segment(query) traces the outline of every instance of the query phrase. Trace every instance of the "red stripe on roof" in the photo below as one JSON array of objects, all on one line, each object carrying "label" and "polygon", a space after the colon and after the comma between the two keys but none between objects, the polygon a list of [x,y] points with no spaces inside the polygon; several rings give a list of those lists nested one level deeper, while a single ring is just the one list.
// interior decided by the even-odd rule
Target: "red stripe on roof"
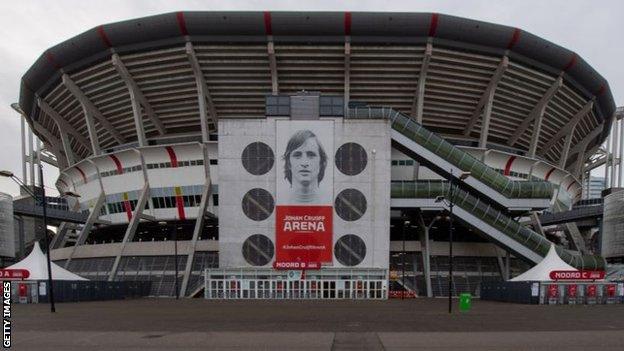
[{"label": "red stripe on roof", "polygon": [[68,184],[63,180],[61,179],[57,180],[65,185],[65,187],[69,187]]},{"label": "red stripe on roof", "polygon": [[111,48],[112,46],[112,44],[107,35],[104,29],[103,25],[99,25],[101,26],[97,27],[97,31],[98,35],[106,47]]},{"label": "red stripe on roof", "polygon": [[573,181],[567,186],[566,190],[567,192],[570,188],[575,182]]},{"label": "red stripe on roof", "polygon": [[520,29],[516,28],[515,28],[513,32],[512,36],[507,46],[507,49],[510,50],[515,46],[518,41],[520,37],[521,32]]},{"label": "red stripe on roof", "polygon": [[510,156],[506,163],[504,171],[504,175],[507,176],[510,174],[511,167],[513,163],[516,158],[516,156]]},{"label": "red stripe on roof", "polygon": [[439,14],[437,13],[433,13],[431,19],[429,29],[429,36],[431,37],[435,36],[436,30],[437,30]]},{"label": "red stripe on roof", "polygon": [[571,57],[569,62],[567,64],[563,69],[564,72],[568,72],[567,71],[575,66],[577,62],[577,57],[576,53],[573,53]]},{"label": "red stripe on roof", "polygon": [[344,27],[345,35],[351,35],[351,13],[349,12],[345,12],[344,15]]},{"label": "red stripe on roof", "polygon": [[177,12],[176,15],[176,17],[179,29],[180,29],[181,34],[185,36],[188,35],[188,31],[186,25],[186,24],[183,12]]},{"label": "red stripe on roof", "polygon": [[266,35],[272,35],[272,26],[271,13],[267,11],[265,11],[264,14],[264,22]]},{"label": "red stripe on roof", "polygon": [[86,184],[87,183],[87,179],[85,174],[78,166],[74,167],[77,169],[80,174],[82,178],[84,183]]},{"label": "red stripe on roof", "polygon": [[54,68],[59,69],[60,69],[60,66],[56,63],[53,55],[50,51],[46,51],[45,54],[47,60]]},{"label": "red stripe on roof", "polygon": [[122,174],[123,172],[123,168],[121,163],[119,159],[114,155],[109,155],[109,156],[113,161],[115,163],[118,174]]},{"label": "red stripe on roof", "polygon": [[549,178],[556,169],[554,166],[553,168],[551,168],[546,174],[545,179],[547,182]]}]

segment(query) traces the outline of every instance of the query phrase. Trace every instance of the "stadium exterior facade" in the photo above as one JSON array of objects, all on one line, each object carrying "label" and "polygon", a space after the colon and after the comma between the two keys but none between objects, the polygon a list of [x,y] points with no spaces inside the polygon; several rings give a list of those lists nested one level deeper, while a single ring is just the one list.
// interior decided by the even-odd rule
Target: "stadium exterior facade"
[{"label": "stadium exterior facade", "polygon": [[[448,179],[455,179],[456,216],[459,220],[457,256],[465,261],[461,278],[467,285],[508,275],[513,258],[535,263],[547,253],[550,243],[544,236],[512,219],[551,207],[562,209],[581,199],[586,163],[610,133],[615,107],[607,82],[577,54],[520,29],[438,14],[422,13],[316,13],[178,12],[99,26],[47,50],[24,75],[19,103],[31,128],[55,156],[61,173],[56,185],[60,192],[71,191],[80,195],[75,208],[91,211],[87,223],[81,226],[61,225],[53,243],[52,259],[91,279],[153,280],[153,295],[172,295],[176,278],[184,295],[200,289],[205,268],[269,270],[279,254],[276,218],[280,203],[280,126],[331,124],[333,133],[325,138],[332,184],[329,218],[333,231],[328,247],[331,258],[319,258],[327,272],[368,271],[386,279],[402,266],[411,278],[399,284],[422,295],[443,295],[448,248],[439,214],[448,205],[434,199],[449,193]],[[558,248],[562,257],[576,267],[604,268],[604,259],[591,255],[579,230],[571,230],[569,249]],[[173,268],[176,243],[180,272],[176,277]],[[457,178],[466,170],[472,173],[466,180]],[[432,240],[437,229],[441,238]]]}]

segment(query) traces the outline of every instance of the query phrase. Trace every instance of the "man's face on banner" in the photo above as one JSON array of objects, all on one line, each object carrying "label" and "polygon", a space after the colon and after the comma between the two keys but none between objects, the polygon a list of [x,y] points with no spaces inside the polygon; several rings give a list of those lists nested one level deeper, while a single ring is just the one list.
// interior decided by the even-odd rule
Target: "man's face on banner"
[{"label": "man's face on banner", "polygon": [[300,147],[292,151],[290,155],[290,161],[293,183],[297,183],[306,186],[318,181],[318,177],[320,168],[320,162],[319,147],[316,138],[308,138]]}]

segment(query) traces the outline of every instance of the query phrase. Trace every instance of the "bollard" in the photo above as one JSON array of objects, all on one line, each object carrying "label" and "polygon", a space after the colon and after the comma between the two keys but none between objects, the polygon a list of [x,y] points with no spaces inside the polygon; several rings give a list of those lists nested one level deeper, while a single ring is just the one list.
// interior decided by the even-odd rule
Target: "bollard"
[{"label": "bollard", "polygon": [[470,310],[471,306],[471,294],[469,293],[462,293],[461,295],[460,293],[459,306],[459,310],[462,312],[466,312]]}]

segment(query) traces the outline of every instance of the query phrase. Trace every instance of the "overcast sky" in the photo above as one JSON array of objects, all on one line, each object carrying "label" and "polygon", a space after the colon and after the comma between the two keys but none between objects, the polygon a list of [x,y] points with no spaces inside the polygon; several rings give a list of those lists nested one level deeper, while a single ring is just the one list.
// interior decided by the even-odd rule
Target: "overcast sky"
[{"label": "overcast sky", "polygon": [[[0,1],[0,105],[0,169],[8,169],[21,177],[19,132],[20,128],[18,115],[10,108],[10,104],[18,101],[20,79],[25,72],[47,48],[98,25],[117,21],[175,11],[188,10],[220,11],[225,10],[342,11],[435,12],[459,16],[517,27],[537,35],[576,52],[609,81],[617,106],[624,105],[624,5],[624,1],[527,1],[470,1],[466,0],[448,1],[364,1],[291,1],[171,1],[157,0],[139,1],[121,0],[89,1],[58,0],[52,1],[34,1],[30,0],[10,1]],[[17,185],[5,178],[0,178],[0,192],[6,192],[14,195],[18,193]],[[46,170],[46,185],[52,189],[58,173],[50,166],[43,166]]]}]

